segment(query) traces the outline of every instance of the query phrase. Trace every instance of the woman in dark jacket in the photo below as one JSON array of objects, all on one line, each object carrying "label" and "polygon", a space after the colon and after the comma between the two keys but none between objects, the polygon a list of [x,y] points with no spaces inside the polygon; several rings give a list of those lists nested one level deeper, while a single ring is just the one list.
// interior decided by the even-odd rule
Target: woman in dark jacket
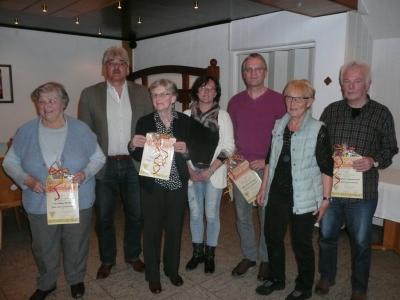
[{"label": "woman in dark jacket", "polygon": [[136,132],[129,145],[131,155],[138,161],[142,160],[143,149],[146,139],[146,133],[157,133],[170,135],[176,139],[170,177],[166,180],[140,176],[141,194],[141,200],[144,223],[143,234],[144,258],[146,266],[145,271],[146,279],[149,283],[149,289],[154,293],[161,293],[160,272],[159,268],[162,234],[165,230],[163,259],[165,275],[169,277],[172,284],[178,286],[183,285],[183,279],[178,273],[180,258],[181,238],[185,205],[187,200],[187,192],[189,175],[186,161],[188,156],[187,146],[191,119],[187,116],[174,110],[174,104],[177,98],[177,87],[171,80],[162,79],[154,82],[149,88],[155,112],[145,116],[138,120],[136,127]]}]

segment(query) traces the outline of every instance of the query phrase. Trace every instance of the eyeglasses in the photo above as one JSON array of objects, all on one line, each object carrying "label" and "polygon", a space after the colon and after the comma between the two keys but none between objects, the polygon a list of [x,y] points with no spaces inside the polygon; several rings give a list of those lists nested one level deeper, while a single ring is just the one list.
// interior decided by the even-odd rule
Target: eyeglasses
[{"label": "eyeglasses", "polygon": [[202,86],[197,90],[204,92],[208,91],[207,92],[215,91],[216,89],[215,87]]},{"label": "eyeglasses", "polygon": [[263,67],[256,67],[252,68],[248,67],[249,68],[245,68],[244,70],[246,73],[250,73],[254,72],[259,73],[263,72],[266,69]]},{"label": "eyeglasses", "polygon": [[164,93],[155,94],[157,93],[152,93],[150,94],[152,99],[161,98],[166,98],[164,97],[169,96],[172,94],[168,92],[162,92]]},{"label": "eyeglasses", "polygon": [[127,64],[126,62],[121,62],[107,61],[106,64],[108,67],[116,68],[116,67],[118,68],[124,66],[128,65]]},{"label": "eyeglasses", "polygon": [[303,101],[310,99],[312,98],[310,97],[294,97],[285,95],[284,97],[285,101],[289,102],[300,103]]}]

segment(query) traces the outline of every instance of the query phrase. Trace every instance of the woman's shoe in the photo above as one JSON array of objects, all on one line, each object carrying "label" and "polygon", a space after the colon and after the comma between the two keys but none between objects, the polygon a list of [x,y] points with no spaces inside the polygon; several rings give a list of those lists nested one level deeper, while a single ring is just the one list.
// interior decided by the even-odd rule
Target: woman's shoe
[{"label": "woman's shoe", "polygon": [[214,262],[215,254],[215,247],[210,246],[206,246],[205,249],[204,269],[204,272],[207,273],[214,273],[215,271],[215,260]]},{"label": "woman's shoe", "polygon": [[202,243],[193,243],[193,255],[191,259],[189,261],[186,266],[186,270],[194,270],[198,265],[199,264],[204,262],[204,244]]},{"label": "woman's shoe", "polygon": [[152,293],[157,294],[161,293],[162,289],[161,287],[161,283],[159,282],[149,282],[149,288]]},{"label": "woman's shoe", "polygon": [[312,291],[305,291],[293,290],[286,298],[286,300],[303,300],[311,298],[312,294]]}]

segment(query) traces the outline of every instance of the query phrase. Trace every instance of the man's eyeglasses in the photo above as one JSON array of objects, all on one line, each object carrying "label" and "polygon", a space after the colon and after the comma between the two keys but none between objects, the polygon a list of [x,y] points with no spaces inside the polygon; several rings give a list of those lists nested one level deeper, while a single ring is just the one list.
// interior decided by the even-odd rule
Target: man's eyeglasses
[{"label": "man's eyeglasses", "polygon": [[296,97],[288,96],[284,96],[285,101],[290,102],[299,103],[306,100],[311,99],[311,97]]},{"label": "man's eyeglasses", "polygon": [[165,98],[167,96],[171,95],[171,93],[165,92],[157,94],[156,93],[152,93],[150,94],[152,99],[161,98]]}]

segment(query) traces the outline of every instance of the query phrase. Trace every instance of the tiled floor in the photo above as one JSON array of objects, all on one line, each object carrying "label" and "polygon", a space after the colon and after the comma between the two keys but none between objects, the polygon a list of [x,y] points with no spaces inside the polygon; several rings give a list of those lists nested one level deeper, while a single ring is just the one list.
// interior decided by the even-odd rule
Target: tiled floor
[{"label": "tiled floor", "polygon": [[[284,299],[286,295],[292,291],[296,274],[296,269],[288,238],[287,242],[287,281],[285,290],[274,293],[267,297],[256,295],[255,289],[258,284],[256,277],[258,268],[254,268],[242,278],[234,278],[230,275],[232,268],[241,260],[238,237],[235,229],[233,203],[223,201],[221,209],[221,227],[220,244],[216,252],[216,272],[212,275],[205,275],[202,269],[202,265],[196,270],[189,272],[185,271],[184,267],[191,255],[191,245],[188,224],[188,217],[185,218],[184,233],[182,244],[181,274],[185,282],[183,286],[179,287],[173,286],[166,277],[162,276],[163,293],[154,296],[149,290],[143,275],[135,272],[123,262],[123,258],[120,250],[117,263],[109,278],[101,280],[95,280],[96,273],[99,263],[96,237],[93,230],[91,242],[87,276],[85,280],[86,288],[85,299],[189,299],[193,300],[198,299]],[[5,234],[3,250],[0,250],[0,300],[27,299],[35,289],[36,268],[31,254],[28,228],[25,221],[22,232],[17,230],[13,213],[9,210],[5,217]],[[400,256],[392,252],[373,251],[372,265],[370,281],[369,299],[400,299]],[[337,300],[350,298],[350,256],[347,236],[343,233],[340,239],[338,274],[336,285],[332,288],[330,294],[323,297],[314,295],[312,299],[333,299]],[[65,283],[61,273],[58,279],[58,288],[46,299],[71,299],[69,287]],[[118,250],[122,249],[122,216],[119,212],[118,224],[119,240]],[[316,230],[315,235],[315,243],[318,235]]]}]

